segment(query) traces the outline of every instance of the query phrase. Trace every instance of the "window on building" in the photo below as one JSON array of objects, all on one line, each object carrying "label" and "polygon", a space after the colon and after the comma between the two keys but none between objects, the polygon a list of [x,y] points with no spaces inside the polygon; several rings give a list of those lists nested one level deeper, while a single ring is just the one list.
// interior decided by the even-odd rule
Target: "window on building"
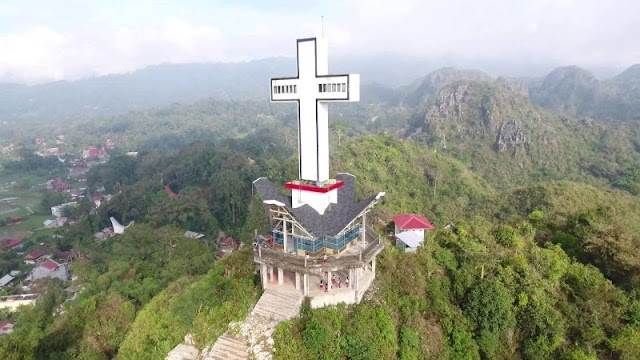
[{"label": "window on building", "polygon": [[346,85],[347,84],[343,83],[341,85],[341,90],[342,92],[346,92]]},{"label": "window on building", "polygon": [[322,84],[322,92],[327,92],[327,84]]},{"label": "window on building", "polygon": [[288,85],[287,88],[287,93],[292,93],[292,85]]},{"label": "window on building", "polygon": [[332,84],[332,92],[336,92],[337,91],[336,88],[336,84]]},{"label": "window on building", "polygon": [[317,90],[320,92],[322,92],[322,84],[318,84],[319,89]]},{"label": "window on building", "polygon": [[277,86],[274,86],[273,89],[273,93],[276,94],[277,92]]},{"label": "window on building", "polygon": [[293,93],[297,93],[297,85],[293,85]]}]

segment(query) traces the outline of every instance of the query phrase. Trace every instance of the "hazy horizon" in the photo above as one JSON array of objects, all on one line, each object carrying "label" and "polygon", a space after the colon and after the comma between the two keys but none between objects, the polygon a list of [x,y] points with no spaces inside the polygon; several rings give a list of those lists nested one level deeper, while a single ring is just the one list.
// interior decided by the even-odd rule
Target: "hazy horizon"
[{"label": "hazy horizon", "polygon": [[620,1],[614,6],[596,1],[550,0],[521,3],[499,0],[478,3],[468,0],[458,0],[446,3],[412,0],[391,2],[355,0],[336,3],[314,1],[302,4],[292,1],[246,1],[233,3],[197,1],[145,1],[129,4],[122,2],[85,3],[80,1],[50,2],[31,0],[4,2],[0,9],[0,81],[32,84],[60,80],[74,80],[104,75],[126,73],[154,65],[169,63],[196,63],[248,61],[282,56],[295,57],[295,38],[321,35],[321,14],[324,18],[324,34],[329,39],[331,58],[352,58],[367,55],[393,54],[445,66],[477,68],[495,75],[512,75],[499,73],[500,66],[514,66],[513,75],[527,76],[521,73],[531,67],[534,77],[557,66],[576,65],[588,69],[600,77],[610,76],[640,61],[640,24],[635,22],[635,14],[640,13],[640,2]]}]

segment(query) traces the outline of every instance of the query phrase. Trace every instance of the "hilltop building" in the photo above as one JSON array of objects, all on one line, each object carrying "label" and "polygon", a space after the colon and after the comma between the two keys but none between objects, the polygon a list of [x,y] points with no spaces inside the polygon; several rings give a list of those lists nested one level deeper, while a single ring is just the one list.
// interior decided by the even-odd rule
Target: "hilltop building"
[{"label": "hilltop building", "polygon": [[382,242],[367,220],[367,215],[385,193],[381,192],[358,201],[354,193],[355,176],[341,172],[331,179],[329,169],[328,112],[328,102],[350,102],[359,101],[359,75],[351,74],[330,75],[328,71],[327,46],[325,38],[310,38],[297,40],[298,71],[297,76],[270,79],[271,102],[296,102],[298,106],[298,139],[299,169],[298,178],[284,185],[291,195],[285,193],[265,177],[253,181],[253,187],[264,204],[271,227],[271,233],[261,241],[256,242],[254,261],[259,264],[263,288],[288,288],[301,295],[310,298],[312,307],[316,308],[341,303],[359,303],[375,276],[376,257],[383,249]]},{"label": "hilltop building", "polygon": [[416,214],[401,214],[399,215],[394,215],[392,218],[395,224],[395,230],[396,246],[401,249],[405,250],[407,252],[413,252],[417,250],[417,248],[423,245],[425,237],[424,231],[432,229],[435,227],[424,217]]}]

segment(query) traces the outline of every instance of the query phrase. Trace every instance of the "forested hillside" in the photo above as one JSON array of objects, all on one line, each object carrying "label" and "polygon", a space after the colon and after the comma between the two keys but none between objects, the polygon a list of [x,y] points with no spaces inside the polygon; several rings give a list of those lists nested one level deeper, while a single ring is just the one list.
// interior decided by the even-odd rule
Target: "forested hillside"
[{"label": "forested hillside", "polygon": [[[640,130],[633,121],[614,124],[570,116],[531,104],[519,83],[504,79],[493,81],[482,73],[447,70],[425,78],[406,93],[392,95],[382,86],[370,101],[330,107],[331,171],[355,174],[359,196],[385,190],[386,196],[371,218],[386,242],[373,288],[361,305],[317,310],[304,309],[301,317],[280,325],[275,334],[276,359],[327,359],[635,359],[640,358],[640,192]],[[37,187],[53,176],[64,176],[65,155],[42,157],[32,154],[45,148],[32,144],[34,136],[55,144],[57,134],[65,133],[62,147],[69,153],[113,139],[109,161],[91,166],[82,185],[90,195],[98,190],[114,195],[94,212],[87,196],[73,214],[77,224],[26,239],[27,243],[51,242],[54,247],[86,254],[72,263],[73,285],[84,288],[71,302],[59,280],[42,283],[43,296],[33,308],[24,308],[12,315],[0,311],[0,320],[10,317],[16,320],[15,332],[0,340],[0,359],[161,359],[189,333],[200,349],[225,331],[229,322],[243,318],[260,293],[249,246],[255,230],[268,232],[262,204],[252,195],[251,181],[264,175],[281,185],[297,176],[295,107],[256,101],[205,100],[189,105],[176,105],[106,117],[66,127],[59,124],[11,130],[0,135],[16,144],[0,173],[37,179],[17,185],[42,197],[40,213],[67,199]],[[403,212],[423,213],[436,227],[416,254],[403,253],[392,246],[390,215]],[[130,226],[123,235],[98,240],[93,234],[111,224],[110,217]],[[220,259],[221,241],[230,236],[245,244],[240,250]],[[184,237],[186,229],[204,234],[203,240]],[[413,98],[393,103],[412,91]],[[394,102],[379,101],[394,96]]]}]

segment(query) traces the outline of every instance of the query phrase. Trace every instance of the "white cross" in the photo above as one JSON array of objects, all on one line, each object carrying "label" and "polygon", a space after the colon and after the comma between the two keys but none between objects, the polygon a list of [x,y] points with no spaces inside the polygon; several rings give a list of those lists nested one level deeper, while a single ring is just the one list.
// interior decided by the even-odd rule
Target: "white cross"
[{"label": "white cross", "polygon": [[298,133],[299,179],[314,181],[320,184],[329,179],[328,107],[328,102],[338,102],[359,101],[359,75],[353,74],[328,75],[327,45],[324,38],[297,39],[297,63],[298,77],[271,78],[271,102],[298,102]]}]

